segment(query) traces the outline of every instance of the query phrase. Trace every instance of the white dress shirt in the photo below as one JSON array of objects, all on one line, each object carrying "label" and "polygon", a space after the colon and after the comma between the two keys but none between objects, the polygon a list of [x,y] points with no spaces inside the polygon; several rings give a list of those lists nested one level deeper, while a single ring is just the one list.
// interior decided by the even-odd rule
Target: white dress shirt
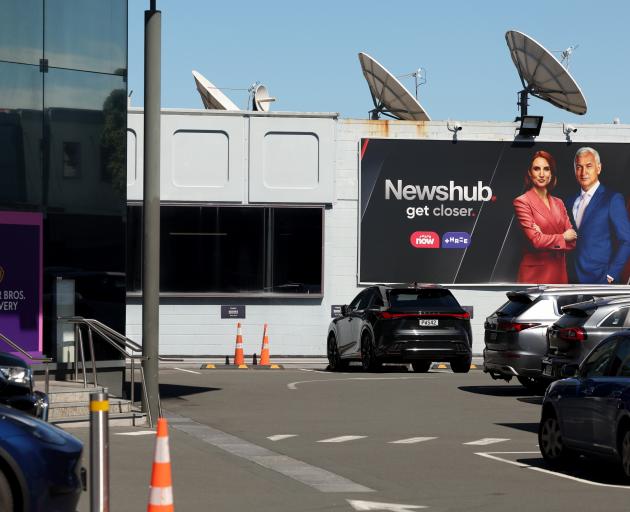
[{"label": "white dress shirt", "polygon": [[[583,219],[584,212],[591,200],[593,196],[600,184],[599,180],[587,191],[582,190],[580,195],[575,201],[573,205],[572,210],[573,216],[576,222],[576,226],[579,230],[577,215],[579,209],[582,208],[583,212],[581,220],[580,218],[580,224]],[[584,204],[582,205],[583,200]]]}]

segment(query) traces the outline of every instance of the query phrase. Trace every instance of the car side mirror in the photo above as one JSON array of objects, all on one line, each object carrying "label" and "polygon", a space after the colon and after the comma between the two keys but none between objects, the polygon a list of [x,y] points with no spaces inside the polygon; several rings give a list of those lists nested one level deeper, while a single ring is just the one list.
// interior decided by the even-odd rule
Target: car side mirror
[{"label": "car side mirror", "polygon": [[346,305],[342,305],[341,308],[341,315],[345,317],[348,313],[348,306]]},{"label": "car side mirror", "polygon": [[562,368],[560,373],[562,378],[569,378],[574,377],[577,375],[579,366],[578,364],[565,364]]}]

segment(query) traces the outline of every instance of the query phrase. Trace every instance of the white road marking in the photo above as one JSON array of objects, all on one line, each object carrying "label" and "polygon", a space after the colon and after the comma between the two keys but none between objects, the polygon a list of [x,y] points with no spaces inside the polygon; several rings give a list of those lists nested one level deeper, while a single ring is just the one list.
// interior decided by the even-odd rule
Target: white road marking
[{"label": "white road marking", "polygon": [[346,436],[342,436],[316,441],[319,443],[339,443],[351,441],[365,438],[368,436],[347,435]]},{"label": "white road marking", "polygon": [[297,435],[291,434],[282,434],[278,435],[273,435],[266,438],[268,439],[275,442],[276,441],[282,440],[294,437],[297,437]]},{"label": "white road marking", "polygon": [[436,437],[413,437],[411,438],[403,439],[394,441],[390,441],[389,444],[412,444],[433,440],[438,438]]},{"label": "white road marking", "polygon": [[385,503],[354,500],[347,500],[354,510],[359,511],[378,511],[401,512],[407,512],[411,510],[415,510],[429,508],[425,506]]},{"label": "white road marking", "polygon": [[145,430],[141,431],[127,432],[119,433],[115,433],[115,435],[134,436],[151,435],[155,435],[157,431],[151,430]]},{"label": "white road marking", "polygon": [[202,373],[194,371],[186,369],[178,368],[179,367],[174,367],[174,369],[183,372],[190,373],[199,375]]},{"label": "white road marking", "polygon": [[493,444],[508,441],[511,439],[501,438],[483,438],[478,440],[465,443],[462,444],[467,445],[474,445],[481,446]]},{"label": "white road marking", "polygon": [[287,384],[288,389],[292,390],[296,390],[298,384],[315,383],[323,382],[344,381],[369,381],[392,380],[413,380],[430,379],[433,377],[357,377],[353,378],[331,379],[323,379],[303,381],[298,381]]},{"label": "white road marking", "polygon": [[536,454],[540,455],[540,451],[536,451],[532,452],[477,452],[476,455],[497,461],[509,464],[539,472],[552,475],[582,483],[595,486],[630,490],[630,486],[600,483],[556,472],[542,468],[531,466],[527,464],[498,457],[497,455],[517,455]]}]

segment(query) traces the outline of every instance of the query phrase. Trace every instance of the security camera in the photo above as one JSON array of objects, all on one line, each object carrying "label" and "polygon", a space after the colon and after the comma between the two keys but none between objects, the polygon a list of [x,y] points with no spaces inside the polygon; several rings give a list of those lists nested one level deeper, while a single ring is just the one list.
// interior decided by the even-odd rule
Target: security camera
[{"label": "security camera", "polygon": [[570,124],[563,124],[563,131],[565,135],[570,135],[568,134],[577,132],[578,129],[574,126]]},{"label": "security camera", "polygon": [[450,122],[451,121],[447,122],[447,129],[455,133],[462,130],[462,126],[460,122],[456,121]]}]

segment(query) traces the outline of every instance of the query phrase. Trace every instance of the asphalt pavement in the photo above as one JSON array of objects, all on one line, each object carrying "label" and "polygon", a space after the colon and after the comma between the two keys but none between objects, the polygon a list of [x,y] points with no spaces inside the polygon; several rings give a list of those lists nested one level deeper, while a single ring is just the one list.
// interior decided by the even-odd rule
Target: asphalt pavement
[{"label": "asphalt pavement", "polygon": [[[536,433],[542,398],[533,396],[519,385],[493,381],[478,369],[466,374],[453,374],[447,369],[418,374],[397,366],[378,373],[362,373],[358,368],[342,373],[327,372],[324,365],[297,365],[281,370],[202,370],[196,363],[162,368],[160,372],[162,404],[168,419],[176,511],[272,511],[277,512],[378,510],[409,511],[422,507],[438,511],[528,509],[551,511],[626,510],[630,492],[618,473],[599,461],[580,459],[560,474],[549,470],[538,452]],[[155,435],[148,428],[111,428],[110,432],[110,510],[114,512],[146,510]],[[87,444],[83,464],[89,465],[88,429],[71,430]],[[84,492],[78,512],[89,511],[89,495]]]}]

